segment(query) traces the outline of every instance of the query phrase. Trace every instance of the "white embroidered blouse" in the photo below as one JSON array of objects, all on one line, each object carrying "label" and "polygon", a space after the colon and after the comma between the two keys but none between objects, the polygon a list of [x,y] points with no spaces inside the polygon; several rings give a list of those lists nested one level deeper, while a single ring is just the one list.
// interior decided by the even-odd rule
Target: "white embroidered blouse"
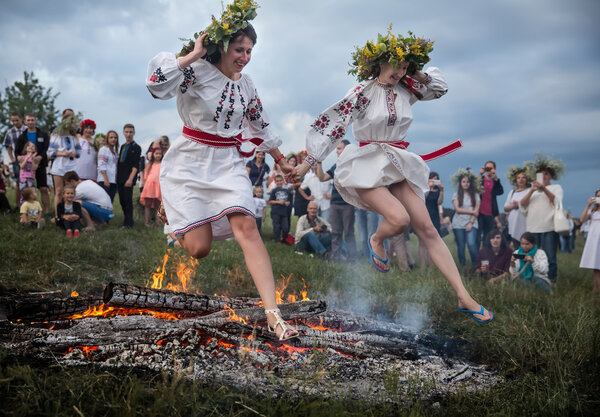
[{"label": "white embroidered blouse", "polygon": [[[360,142],[395,142],[404,140],[413,119],[411,105],[417,101],[417,97],[400,84],[392,87],[380,83],[375,79],[363,82],[349,91],[344,98],[331,106],[318,116],[307,135],[307,161],[311,163],[315,160],[322,161],[332,151],[343,138],[349,125],[353,123],[353,131],[355,139]],[[442,97],[447,91],[447,85],[444,77],[438,68],[430,67],[424,71],[428,76],[424,83],[413,82],[413,88],[423,95],[423,100],[430,100]]]},{"label": "white embroidered blouse", "polygon": [[256,89],[250,77],[243,73],[238,81],[233,81],[222,73],[212,64],[202,59],[196,61],[183,70],[179,69],[176,57],[173,53],[161,52],[149,62],[146,85],[154,98],[165,99],[177,97],[177,109],[185,126],[211,134],[229,138],[242,134],[243,138],[259,138],[264,141],[256,149],[267,152],[281,145],[281,141],[269,128],[269,123]]}]

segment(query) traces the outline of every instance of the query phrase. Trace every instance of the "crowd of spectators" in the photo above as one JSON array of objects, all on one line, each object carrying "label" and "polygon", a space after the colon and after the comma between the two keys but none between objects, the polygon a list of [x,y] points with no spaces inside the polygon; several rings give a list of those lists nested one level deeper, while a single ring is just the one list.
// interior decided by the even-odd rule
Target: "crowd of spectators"
[{"label": "crowd of spectators", "polygon": [[[9,116],[13,127],[6,133],[3,143],[11,163],[3,165],[0,174],[0,211],[11,213],[11,205],[6,196],[7,183],[15,189],[14,205],[19,211],[21,224],[39,228],[51,222],[64,229],[67,236],[79,236],[79,230],[93,230],[113,219],[113,199],[118,194],[124,218],[121,229],[134,227],[134,188],[138,182],[143,216],[146,225],[162,225],[157,212],[161,199],[159,176],[162,157],[170,147],[168,136],[162,136],[153,141],[144,154],[134,139],[135,127],[129,123],[122,126],[123,144],[116,129],[96,135],[96,123],[89,118],[79,122],[72,109],[65,109],[59,125],[49,134],[38,129],[35,114]],[[452,178],[456,187],[451,199],[452,209],[443,209],[445,187],[438,173],[430,172],[429,191],[425,194],[426,206],[433,224],[442,237],[452,231],[456,243],[458,263],[465,269],[470,269],[492,284],[511,277],[550,293],[558,277],[557,251],[572,252],[577,228],[586,241],[580,267],[594,270],[594,288],[600,291],[600,189],[588,202],[579,219],[565,212],[570,230],[557,230],[555,217],[563,197],[563,189],[557,182],[561,170],[551,164],[510,168],[507,178],[512,186],[507,193],[496,171],[496,162],[485,161],[477,175],[470,169],[460,169]],[[256,221],[260,232],[269,211],[273,227],[273,241],[293,246],[298,253],[308,252],[330,261],[354,261],[369,254],[368,241],[383,218],[379,214],[356,208],[344,201],[334,185],[336,164],[326,168],[316,162],[301,182],[286,183],[276,163],[271,170],[264,152],[257,152],[246,166],[254,196]],[[429,256],[424,245],[418,244],[418,266],[407,244],[411,237],[410,230],[385,243],[403,271],[430,265]],[[287,155],[287,161],[294,166],[303,162],[306,151]],[[338,158],[350,141],[342,140],[336,148]],[[507,194],[503,206],[498,205],[498,197]],[[292,216],[296,217],[296,230],[291,230]],[[49,188],[53,190],[54,204],[50,204]],[[171,235],[170,243],[176,243],[166,225],[164,232]]]}]

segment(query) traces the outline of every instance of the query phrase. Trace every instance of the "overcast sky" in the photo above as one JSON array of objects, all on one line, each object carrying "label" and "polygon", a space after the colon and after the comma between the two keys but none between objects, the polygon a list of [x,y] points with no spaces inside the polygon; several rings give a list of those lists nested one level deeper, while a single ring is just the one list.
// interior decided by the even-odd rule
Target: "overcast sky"
[{"label": "overcast sky", "polygon": [[[536,151],[564,159],[568,173],[558,181],[566,191],[564,205],[578,217],[588,197],[600,186],[600,88],[597,81],[600,71],[599,0],[470,0],[407,2],[403,1],[309,0],[263,0],[254,23],[259,38],[246,72],[252,76],[275,131],[283,138],[283,153],[304,149],[304,137],[313,119],[357,83],[347,72],[352,48],[385,32],[392,21],[395,33],[412,32],[436,40],[430,64],[439,67],[447,77],[450,92],[439,101],[418,103],[413,107],[415,119],[408,136],[412,151],[424,154],[459,137],[464,143],[463,149],[429,164],[449,186],[449,177],[461,166],[478,170],[487,159],[495,160],[506,192],[498,201],[502,205],[510,187],[506,178],[507,167],[533,158]],[[222,3],[218,0],[86,1],[2,0],[0,20],[3,63],[0,69],[0,90],[23,77],[23,71],[33,71],[43,85],[61,93],[56,102],[58,109],[70,107],[97,121],[98,131],[120,130],[126,121],[136,125],[136,141],[144,145],[164,133],[175,139],[182,127],[174,101],[153,100],[145,86],[147,62],[160,51],[178,51],[182,43],[178,37],[188,37],[207,26],[211,15],[220,16]],[[449,192],[443,205],[452,206]]]}]

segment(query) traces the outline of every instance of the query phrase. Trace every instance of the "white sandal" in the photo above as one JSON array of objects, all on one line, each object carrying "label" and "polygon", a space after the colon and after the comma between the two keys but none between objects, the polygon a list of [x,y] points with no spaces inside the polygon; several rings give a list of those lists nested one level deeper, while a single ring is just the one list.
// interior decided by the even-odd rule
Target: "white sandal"
[{"label": "white sandal", "polygon": [[[272,314],[275,316],[276,322],[275,326],[272,327],[267,321],[268,326],[268,330],[276,335],[276,329],[279,325],[283,330],[279,338],[280,341],[288,340],[293,338],[298,337],[299,333],[288,325],[283,319],[280,312],[279,308],[274,309],[265,309],[265,314]],[[286,333],[288,335],[286,338]]]}]

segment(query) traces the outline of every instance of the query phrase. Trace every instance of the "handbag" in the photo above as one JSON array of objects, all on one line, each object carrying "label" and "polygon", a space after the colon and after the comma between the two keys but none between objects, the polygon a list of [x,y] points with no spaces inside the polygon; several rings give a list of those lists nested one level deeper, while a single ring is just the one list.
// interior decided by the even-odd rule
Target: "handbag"
[{"label": "handbag", "polygon": [[565,215],[562,204],[562,200],[558,200],[558,202],[555,202],[554,223],[554,229],[559,235],[568,236],[570,232],[570,225],[568,220]]}]

